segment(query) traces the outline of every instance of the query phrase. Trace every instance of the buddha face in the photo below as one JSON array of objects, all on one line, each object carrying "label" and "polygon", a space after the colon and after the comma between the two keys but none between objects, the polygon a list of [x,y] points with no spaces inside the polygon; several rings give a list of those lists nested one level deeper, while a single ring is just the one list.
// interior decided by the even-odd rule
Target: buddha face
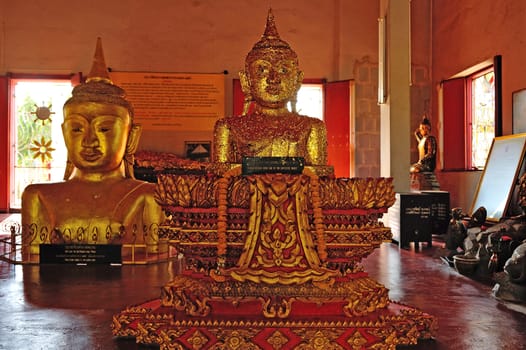
[{"label": "buddha face", "polygon": [[131,120],[128,110],[124,107],[112,104],[93,102],[76,102],[67,104],[64,108],[64,121],[62,125],[62,129],[69,159],[77,168],[89,172],[106,172],[119,168],[125,153],[127,140],[131,125]]},{"label": "buddha face", "polygon": [[421,134],[424,136],[428,135],[430,133],[430,129],[431,129],[429,125],[425,124],[420,124],[419,129]]},{"label": "buddha face", "polygon": [[248,78],[250,82],[251,93],[255,101],[259,104],[268,107],[279,108],[285,106],[297,92],[301,84],[303,74],[298,68],[297,61],[285,52],[277,52],[274,50],[265,50],[269,53],[262,52],[259,56],[248,63]]}]

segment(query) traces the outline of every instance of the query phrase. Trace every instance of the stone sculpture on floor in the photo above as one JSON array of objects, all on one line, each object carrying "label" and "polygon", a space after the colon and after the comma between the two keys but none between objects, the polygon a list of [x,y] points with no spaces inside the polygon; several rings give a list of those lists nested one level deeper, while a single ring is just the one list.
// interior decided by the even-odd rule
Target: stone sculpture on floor
[{"label": "stone sculpture on floor", "polygon": [[496,262],[498,271],[494,278],[496,283],[493,290],[495,297],[503,300],[522,303],[526,303],[526,174],[523,174],[519,180],[518,203],[523,213],[510,218],[504,218],[490,234],[490,241],[492,245],[492,249],[496,252],[498,258]]},{"label": "stone sculpture on floor", "polygon": [[[496,283],[492,293],[498,298],[503,300],[526,303],[526,214],[526,173],[519,179],[517,195],[517,206],[521,208],[522,214],[501,218],[498,223],[488,225],[486,218],[487,213],[485,207],[479,207],[470,218],[462,212],[461,208],[453,208],[452,213],[452,219],[448,228],[445,246],[447,254],[442,258],[452,265],[453,260],[455,266],[461,273],[478,277],[489,278]],[[461,237],[465,237],[462,242]]]}]

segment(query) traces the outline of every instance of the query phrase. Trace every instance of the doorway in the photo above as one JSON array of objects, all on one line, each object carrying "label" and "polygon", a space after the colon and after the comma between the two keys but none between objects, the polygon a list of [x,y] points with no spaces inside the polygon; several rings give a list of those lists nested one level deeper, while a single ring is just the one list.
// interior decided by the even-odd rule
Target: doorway
[{"label": "doorway", "polygon": [[11,79],[9,83],[10,90],[9,130],[10,134],[9,177],[9,206],[12,211],[21,210],[21,196],[26,186],[33,183],[57,182],[63,179],[66,164],[67,154],[62,135],[61,124],[63,119],[62,108],[65,102],[71,95],[73,85],[69,77],[65,79],[35,79],[31,78]]}]

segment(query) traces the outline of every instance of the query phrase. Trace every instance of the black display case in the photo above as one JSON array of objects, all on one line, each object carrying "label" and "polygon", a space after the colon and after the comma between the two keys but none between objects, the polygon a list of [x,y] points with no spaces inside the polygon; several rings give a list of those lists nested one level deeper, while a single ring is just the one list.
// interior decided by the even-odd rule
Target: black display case
[{"label": "black display case", "polygon": [[432,245],[432,235],[446,233],[449,220],[449,193],[442,191],[428,191],[424,192],[415,192],[397,193],[395,202],[388,212],[388,224],[391,229],[394,242],[398,243],[400,247],[407,248],[411,242],[418,243],[422,242],[427,243],[430,248]]}]

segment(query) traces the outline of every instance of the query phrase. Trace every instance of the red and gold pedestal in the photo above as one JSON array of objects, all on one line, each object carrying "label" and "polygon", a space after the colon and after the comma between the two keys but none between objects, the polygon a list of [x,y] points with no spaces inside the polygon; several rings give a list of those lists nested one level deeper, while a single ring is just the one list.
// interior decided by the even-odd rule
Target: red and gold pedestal
[{"label": "red and gold pedestal", "polygon": [[113,333],[122,337],[134,337],[139,344],[159,344],[161,349],[394,349],[398,345],[416,344],[418,340],[431,338],[437,327],[435,318],[417,309],[388,300],[387,289],[365,276],[352,276],[348,281],[336,281],[332,286],[315,286],[312,282],[299,286],[263,286],[250,282],[241,283],[231,282],[217,283],[205,275],[180,276],[163,288],[162,297],[124,310],[113,318]]},{"label": "red and gold pedestal", "polygon": [[237,168],[221,176],[213,177],[174,175],[160,176],[158,188],[158,201],[162,202],[169,219],[161,232],[185,257],[185,270],[162,288],[160,298],[125,309],[113,318],[112,328],[114,336],[135,338],[138,343],[159,345],[162,349],[393,349],[398,345],[416,344],[419,339],[431,339],[437,327],[435,318],[415,308],[388,300],[388,291],[384,286],[370,278],[359,263],[382,243],[390,239],[391,233],[379,220],[394,201],[392,179],[339,179],[321,178],[308,171],[298,175],[276,174],[241,176]]}]

